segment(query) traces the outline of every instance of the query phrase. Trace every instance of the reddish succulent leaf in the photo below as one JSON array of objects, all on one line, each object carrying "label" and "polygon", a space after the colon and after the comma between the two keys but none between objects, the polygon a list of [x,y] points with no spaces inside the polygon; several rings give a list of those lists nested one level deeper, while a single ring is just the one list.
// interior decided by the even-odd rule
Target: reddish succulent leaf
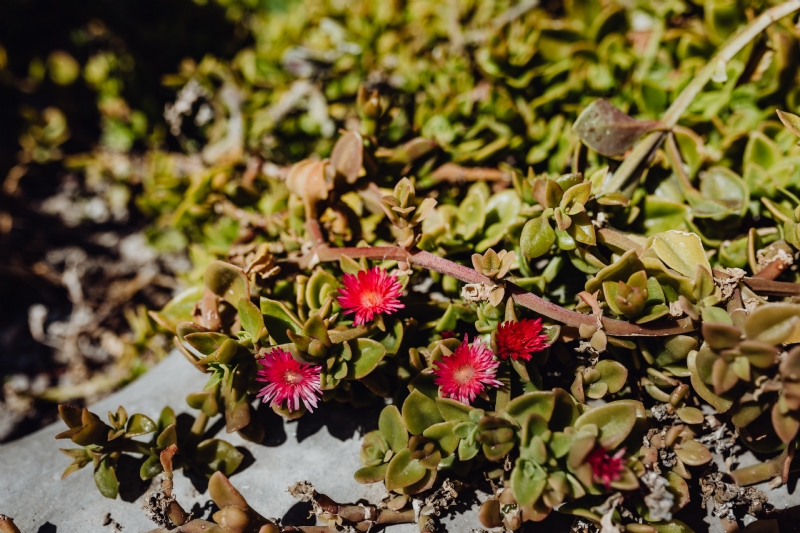
[{"label": "reddish succulent leaf", "polygon": [[657,121],[643,121],[632,118],[615,107],[610,102],[601,98],[591,103],[579,116],[573,126],[573,130],[586,145],[602,155],[611,156],[618,156],[624,154],[644,134],[661,127],[661,123]]}]

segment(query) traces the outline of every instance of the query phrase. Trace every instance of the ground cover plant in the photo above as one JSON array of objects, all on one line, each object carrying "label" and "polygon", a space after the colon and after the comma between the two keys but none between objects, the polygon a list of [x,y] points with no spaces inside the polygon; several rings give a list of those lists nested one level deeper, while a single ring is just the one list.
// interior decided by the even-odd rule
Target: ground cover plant
[{"label": "ground cover plant", "polygon": [[[182,427],[174,414],[184,406],[166,406],[157,420],[120,409],[105,421],[89,409],[60,405],[71,462],[65,476],[90,465],[99,492],[114,499],[122,482],[114,469],[122,453],[142,456],[141,478],[162,478],[147,504],[159,531],[365,531],[384,524],[416,522],[421,531],[436,531],[439,516],[476,486],[490,493],[478,512],[481,527],[517,530],[557,513],[574,516],[573,531],[690,532],[681,515],[708,505],[727,531],[738,531],[746,517],[765,518],[748,528],[775,532],[782,515],[769,504],[770,491],[790,481],[800,422],[800,310],[796,262],[800,239],[800,78],[797,70],[800,2],[552,2],[383,3],[312,0],[267,13],[235,1],[224,5],[253,39],[231,60],[186,61],[164,82],[178,90],[163,116],[177,147],[170,150],[147,125],[137,126],[136,111],[104,115],[104,142],[63,162],[109,207],[121,193],[149,220],[143,236],[162,256],[189,257],[191,266],[175,273],[184,287],[166,306],[129,316],[137,330],[136,350],[161,349],[168,334],[187,361],[186,372],[206,372],[207,386],[186,398],[195,421]],[[323,402],[383,406],[375,430],[364,435],[357,482],[384,484],[389,497],[370,506],[342,504],[300,479],[290,491],[310,503],[322,525],[294,527],[257,514],[231,483],[244,457],[228,442],[206,432],[217,416],[229,431],[259,443],[267,430],[254,411],[258,401],[289,420],[307,416]],[[210,522],[187,515],[172,490],[172,472],[180,467],[208,476],[210,496],[220,509]],[[32,130],[12,176],[21,184],[43,150],[51,157],[59,144],[45,135],[59,114],[50,110]],[[87,82],[114,80],[112,69],[83,66]],[[761,460],[750,467],[738,464],[748,449]],[[121,95],[100,94],[120,106]]]}]

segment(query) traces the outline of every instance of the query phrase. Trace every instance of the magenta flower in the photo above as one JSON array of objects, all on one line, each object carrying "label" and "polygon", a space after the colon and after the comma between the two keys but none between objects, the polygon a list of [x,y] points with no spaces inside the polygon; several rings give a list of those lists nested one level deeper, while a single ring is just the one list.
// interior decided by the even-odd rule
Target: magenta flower
[{"label": "magenta flower", "polygon": [[434,382],[441,387],[441,392],[444,397],[451,398],[469,405],[487,386],[502,387],[502,383],[495,378],[496,372],[499,362],[494,359],[494,355],[488,347],[479,340],[475,340],[471,347],[468,343],[468,336],[465,335],[464,339],[453,354],[444,357],[434,363],[436,368],[432,371],[435,376]]},{"label": "magenta flower", "polygon": [[301,399],[307,410],[312,411],[317,405],[317,395],[321,395],[320,386],[320,366],[304,364],[295,361],[290,353],[280,348],[276,348],[266,353],[259,363],[262,367],[257,372],[256,381],[267,383],[257,395],[265,403],[271,400],[271,406],[280,405],[286,400],[289,411],[299,411]]},{"label": "magenta flower", "polygon": [[592,468],[593,476],[595,482],[602,483],[609,490],[610,483],[619,479],[625,467],[625,461],[623,457],[625,449],[621,449],[613,456],[609,454],[607,450],[600,446],[596,446],[590,453],[586,460]]},{"label": "magenta flower", "polygon": [[550,346],[545,341],[547,337],[542,331],[541,319],[524,319],[518,322],[504,322],[497,329],[496,336],[497,356],[504,360],[510,358],[515,360],[520,359],[527,361],[531,359],[532,353],[537,352]]},{"label": "magenta flower", "polygon": [[346,314],[355,313],[354,322],[355,326],[363,325],[373,320],[374,316],[381,313],[390,314],[404,307],[397,298],[402,294],[402,287],[395,277],[388,275],[385,270],[378,267],[374,267],[367,271],[360,271],[357,276],[345,273],[342,281],[343,287],[338,290],[340,294],[338,301]]}]

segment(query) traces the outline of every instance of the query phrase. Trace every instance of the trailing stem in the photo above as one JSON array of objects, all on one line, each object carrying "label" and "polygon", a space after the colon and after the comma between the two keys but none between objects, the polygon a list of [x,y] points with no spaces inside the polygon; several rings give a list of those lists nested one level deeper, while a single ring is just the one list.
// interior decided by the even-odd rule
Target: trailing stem
[{"label": "trailing stem", "polygon": [[[299,260],[301,267],[306,268],[316,263],[336,261],[343,256],[376,260],[395,260],[444,274],[466,283],[494,284],[489,278],[468,267],[424,251],[411,251],[399,246],[376,247],[318,248]],[[570,310],[548,301],[507,281],[506,285],[509,289],[515,302],[544,316],[568,326],[579,327],[583,325],[591,326],[597,324],[594,317]],[[681,334],[695,330],[697,326],[688,318],[680,319],[669,325],[643,326],[624,321],[603,317],[601,320],[606,333],[613,336],[660,336]]]},{"label": "trailing stem", "polygon": [[[767,10],[738,33],[734,35],[694,77],[662,116],[661,123],[668,129],[673,128],[691,104],[698,96],[720,66],[722,68],[768,27],[780,19],[800,10],[800,0],[790,0]],[[602,194],[607,194],[621,190],[641,165],[660,145],[667,135],[667,131],[655,131],[650,133],[638,144],[615,172],[610,180],[603,186]]]}]

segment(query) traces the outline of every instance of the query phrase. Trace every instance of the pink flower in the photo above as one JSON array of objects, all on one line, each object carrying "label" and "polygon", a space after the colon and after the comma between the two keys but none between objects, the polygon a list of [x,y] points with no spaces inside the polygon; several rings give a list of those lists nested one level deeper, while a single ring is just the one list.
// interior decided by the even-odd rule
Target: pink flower
[{"label": "pink flower", "polygon": [[495,360],[491,351],[485,344],[476,339],[472,346],[468,345],[468,336],[466,334],[464,339],[453,354],[444,357],[433,364],[437,367],[433,370],[435,377],[434,382],[441,387],[441,392],[444,397],[451,398],[469,405],[487,386],[502,387],[502,383],[495,378],[496,372],[499,362]]},{"label": "pink flower", "polygon": [[542,331],[541,319],[524,319],[518,322],[504,322],[497,329],[496,336],[497,356],[504,360],[510,358],[515,360],[520,359],[527,361],[531,359],[532,353],[537,352],[550,346],[545,341],[547,337]]},{"label": "pink flower", "polygon": [[402,287],[395,277],[388,275],[385,270],[378,267],[374,267],[368,271],[360,271],[357,276],[345,273],[342,282],[344,287],[339,289],[340,294],[338,301],[346,314],[355,313],[354,326],[363,325],[373,320],[374,316],[382,313],[391,314],[404,307],[397,298],[402,294]]},{"label": "pink flower", "polygon": [[320,366],[304,364],[295,361],[290,353],[280,348],[275,348],[266,354],[259,362],[262,367],[257,372],[256,381],[267,383],[256,396],[263,397],[263,402],[271,401],[271,406],[280,405],[286,400],[288,409],[292,411],[299,411],[301,399],[308,411],[312,411],[317,405],[317,395],[321,395],[320,386]]},{"label": "pink flower", "polygon": [[619,479],[625,467],[625,461],[623,457],[625,449],[620,449],[615,455],[609,455],[608,451],[600,446],[596,446],[589,454],[586,460],[591,466],[595,482],[602,483],[607,490],[610,486],[610,483]]}]

